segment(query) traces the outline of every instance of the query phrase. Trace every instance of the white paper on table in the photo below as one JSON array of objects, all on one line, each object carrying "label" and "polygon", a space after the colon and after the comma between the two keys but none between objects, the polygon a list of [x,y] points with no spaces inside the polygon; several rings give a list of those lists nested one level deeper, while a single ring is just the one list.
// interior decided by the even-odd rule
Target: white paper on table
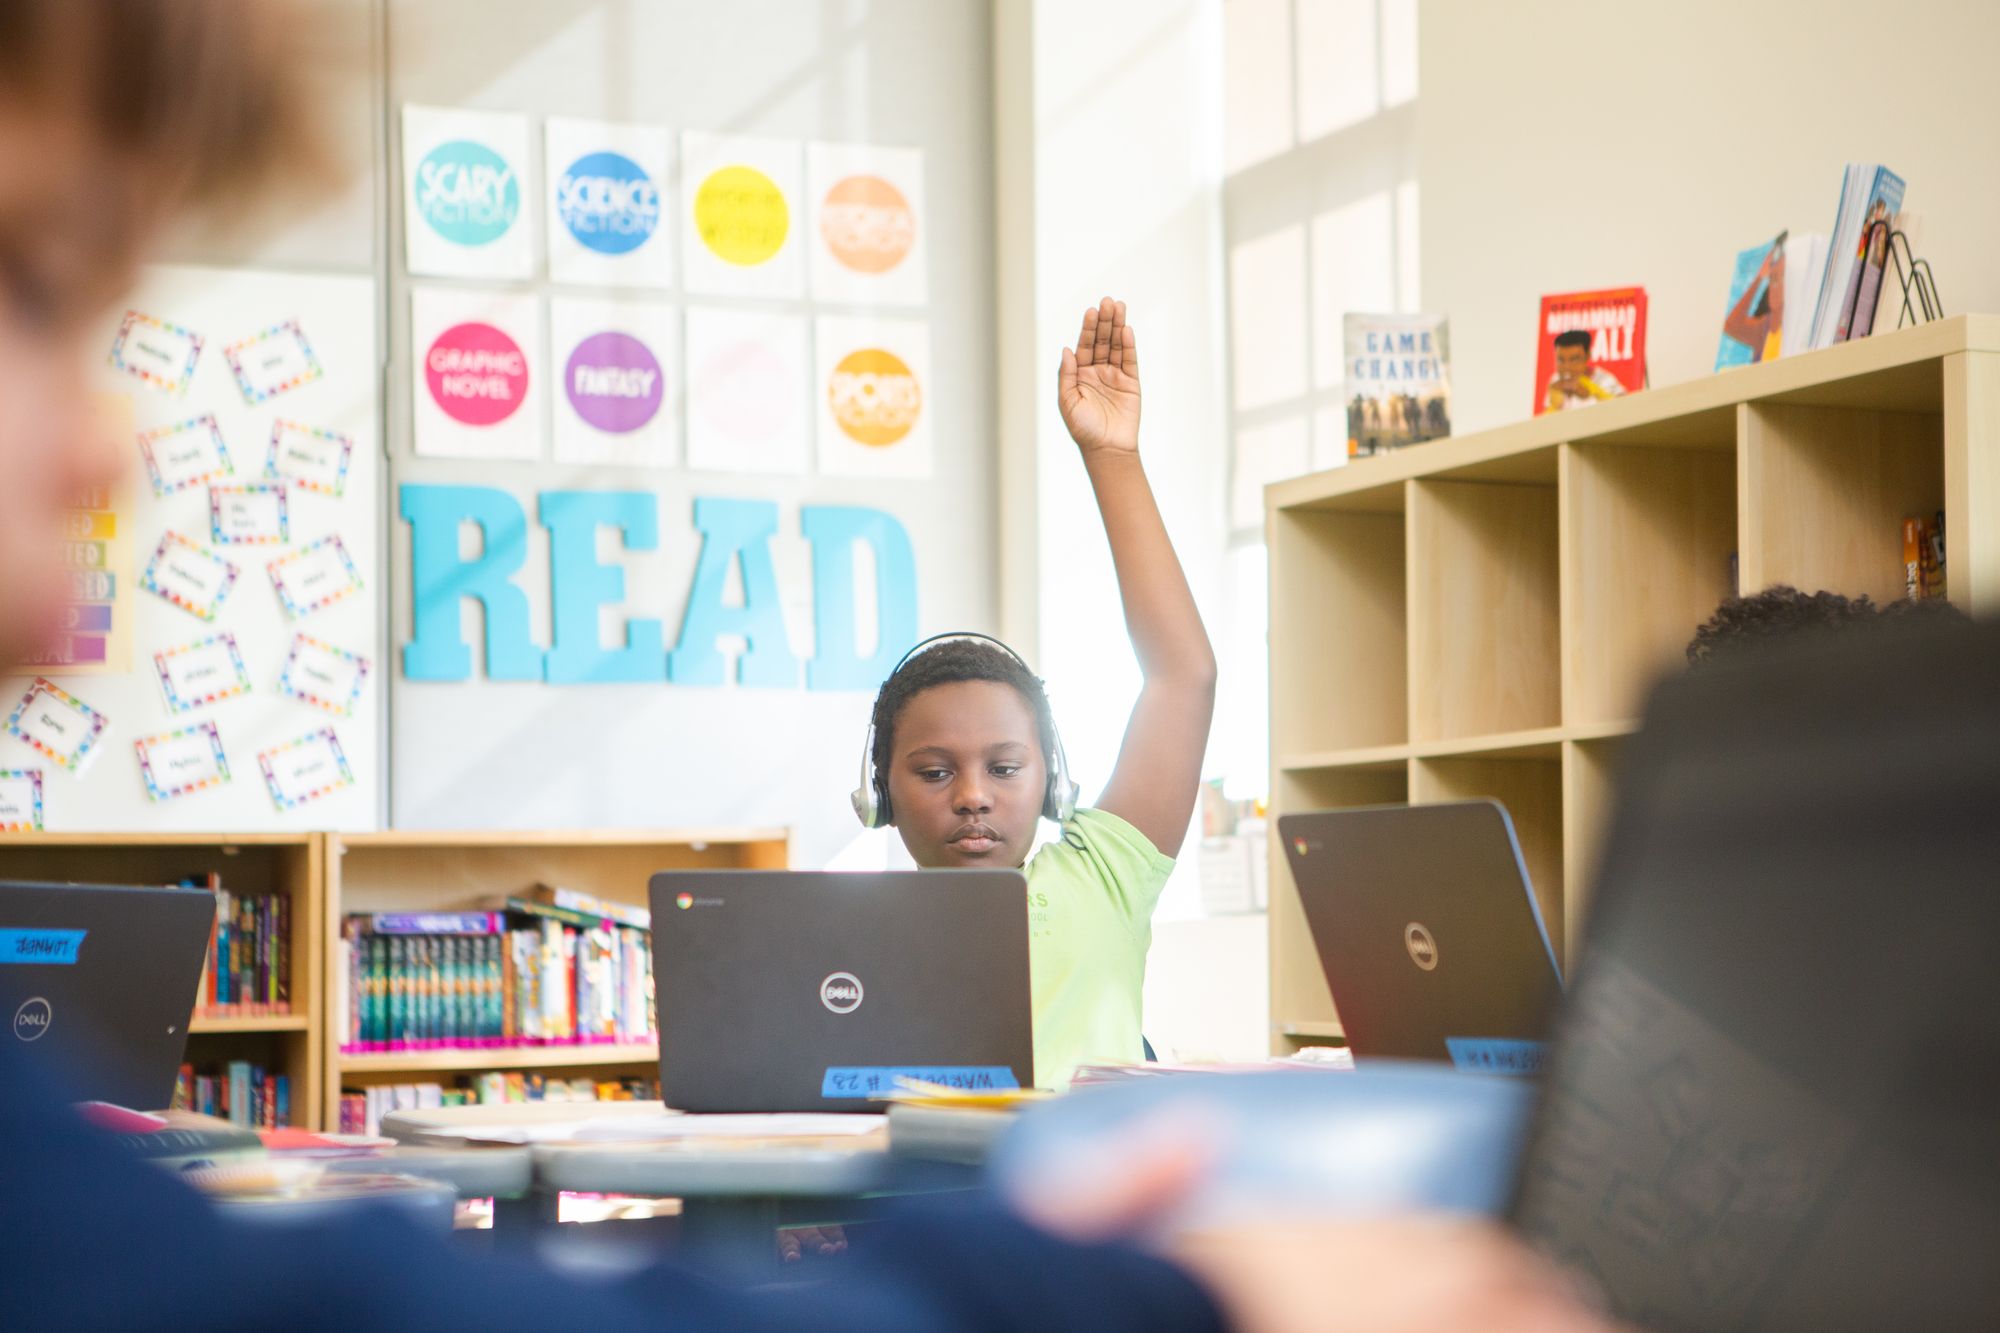
[{"label": "white paper on table", "polygon": [[583,1142],[636,1142],[706,1138],[803,1138],[859,1136],[884,1127],[886,1115],[874,1113],[686,1114],[667,1112],[653,1115],[606,1117],[538,1123],[426,1126],[426,1133],[473,1141],[512,1144]]}]

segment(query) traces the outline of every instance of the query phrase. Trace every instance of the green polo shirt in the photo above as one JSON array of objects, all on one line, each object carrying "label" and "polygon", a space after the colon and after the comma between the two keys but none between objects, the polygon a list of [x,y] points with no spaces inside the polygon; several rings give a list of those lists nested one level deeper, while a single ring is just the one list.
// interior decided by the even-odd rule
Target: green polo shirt
[{"label": "green polo shirt", "polygon": [[1143,1058],[1141,1027],[1142,992],[1152,913],[1175,863],[1122,818],[1100,809],[1079,809],[1063,827],[1061,840],[1044,845],[1027,863],[1036,1085],[1063,1088],[1077,1065],[1098,1060],[1136,1061]]}]

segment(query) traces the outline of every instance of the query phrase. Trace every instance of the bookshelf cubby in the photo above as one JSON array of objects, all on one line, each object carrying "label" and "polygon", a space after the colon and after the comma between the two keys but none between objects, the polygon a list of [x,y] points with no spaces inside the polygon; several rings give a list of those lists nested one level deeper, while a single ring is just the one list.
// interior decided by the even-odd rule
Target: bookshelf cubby
[{"label": "bookshelf cubby", "polygon": [[218,874],[225,889],[241,893],[280,892],[291,899],[290,1013],[239,1017],[196,1017],[191,1023],[185,1060],[201,1067],[243,1058],[289,1078],[292,1124],[316,1128],[321,1104],[323,991],[320,973],[323,883],[320,834],[175,834],[21,833],[0,836],[0,879],[105,884],[166,884]]},{"label": "bookshelf cubby", "polygon": [[[1509,807],[1558,955],[1569,968],[1621,755],[1652,679],[1676,666],[1691,632],[1731,590],[1731,556],[1743,590],[1783,583],[1886,599],[1902,595],[1901,519],[1945,511],[1948,591],[1974,611],[2000,612],[2000,316],[1962,316],[1468,436],[1434,442],[1266,488],[1270,583],[1270,688],[1273,812],[1494,796]],[[1341,1039],[1340,1025],[1277,838],[1271,839],[1271,1049]]]},{"label": "bookshelf cubby", "polygon": [[783,830],[680,830],[676,831],[560,831],[392,832],[326,835],[326,909],[320,937],[325,941],[328,1025],[322,1115],[336,1124],[341,1089],[419,1082],[453,1083],[459,1075],[489,1070],[533,1070],[575,1076],[655,1075],[657,1056],[655,1045],[595,1045],[508,1049],[346,1053],[340,1049],[346,1002],[331,991],[338,985],[341,921],[350,913],[482,910],[543,883],[566,887],[610,901],[645,906],[651,874],[663,869],[785,868],[789,863],[789,838]]}]

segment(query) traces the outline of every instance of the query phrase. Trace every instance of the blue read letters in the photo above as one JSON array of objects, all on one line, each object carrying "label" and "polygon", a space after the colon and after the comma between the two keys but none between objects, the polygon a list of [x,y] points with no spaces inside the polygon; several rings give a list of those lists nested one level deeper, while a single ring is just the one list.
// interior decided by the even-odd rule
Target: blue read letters
[{"label": "blue read letters", "polygon": [[[602,647],[599,625],[603,610],[625,602],[624,569],[597,559],[599,530],[613,528],[627,551],[653,551],[659,543],[657,498],[644,491],[548,491],[538,496],[538,519],[549,535],[551,645],[545,652],[530,637],[528,598],[513,578],[527,561],[527,516],[514,496],[496,488],[408,483],[399,488],[400,514],[411,528],[412,636],[403,649],[404,676],[411,680],[458,681],[472,676],[472,654],[462,628],[463,601],[476,597],[485,613],[487,677],[498,680],[544,680],[553,684],[662,681],[693,686],[722,686],[729,666],[717,639],[738,636],[748,645],[736,661],[736,680],[748,687],[797,688],[800,666],[788,639],[769,543],[778,530],[778,506],[774,502],[700,497],[694,502],[694,521],[703,541],[676,645],[665,652],[660,619],[628,617],[621,646]],[[916,636],[916,570],[909,534],[895,518],[879,510],[842,506],[803,506],[800,526],[812,549],[815,655],[806,665],[805,685],[819,691],[872,689]],[[876,622],[872,651],[861,656],[855,583],[856,547],[865,542],[874,554]],[[469,525],[481,534],[477,554],[461,556],[461,535]],[[742,604],[724,602],[732,567],[741,574]]]}]

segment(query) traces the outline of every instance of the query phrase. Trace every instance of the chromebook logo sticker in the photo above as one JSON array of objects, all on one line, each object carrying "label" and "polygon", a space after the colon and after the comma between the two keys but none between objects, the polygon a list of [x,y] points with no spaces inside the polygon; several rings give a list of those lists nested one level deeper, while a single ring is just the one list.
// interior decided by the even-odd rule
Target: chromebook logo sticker
[{"label": "chromebook logo sticker", "polygon": [[689,892],[682,892],[675,899],[677,908],[684,911],[691,909],[695,901],[693,895]]},{"label": "chromebook logo sticker", "polygon": [[22,1041],[34,1041],[45,1035],[52,1023],[52,1008],[48,1000],[41,997],[31,997],[23,1002],[17,1010],[12,1025],[13,1034]]},{"label": "chromebook logo sticker", "polygon": [[851,352],[836,365],[828,385],[829,406],[841,431],[855,442],[874,448],[895,445],[910,433],[922,412],[923,398],[921,387],[906,363],[887,350],[872,348]]},{"label": "chromebook logo sticker", "polygon": [[661,201],[659,187],[642,167],[622,154],[600,150],[577,159],[557,181],[557,211],[565,226],[582,245],[605,255],[621,255],[636,249],[656,231],[660,220]]},{"label": "chromebook logo sticker", "polygon": [[468,247],[486,246],[509,231],[520,211],[520,189],[514,174],[505,159],[488,146],[469,140],[454,140],[436,147],[418,164],[416,179],[416,209],[425,222],[448,241]]},{"label": "chromebook logo sticker", "polygon": [[874,176],[852,176],[835,183],[822,202],[820,221],[821,235],[837,260],[848,268],[867,274],[881,274],[894,268],[907,257],[915,243],[916,215],[904,195],[891,183]]},{"label": "chromebook logo sticker", "polygon": [[765,173],[744,165],[730,165],[711,173],[698,188],[693,208],[696,231],[709,250],[725,262],[742,267],[754,267],[772,259],[782,249],[790,228],[789,207],[781,189]]},{"label": "chromebook logo sticker", "polygon": [[851,1013],[860,1006],[864,997],[862,984],[853,974],[846,972],[836,972],[825,978],[820,985],[820,1000],[827,1009],[836,1014]]},{"label": "chromebook logo sticker", "polygon": [[1419,923],[1411,922],[1406,927],[1404,934],[1406,948],[1413,962],[1421,969],[1427,971],[1434,970],[1438,963],[1438,953],[1434,939],[1428,929]]}]

